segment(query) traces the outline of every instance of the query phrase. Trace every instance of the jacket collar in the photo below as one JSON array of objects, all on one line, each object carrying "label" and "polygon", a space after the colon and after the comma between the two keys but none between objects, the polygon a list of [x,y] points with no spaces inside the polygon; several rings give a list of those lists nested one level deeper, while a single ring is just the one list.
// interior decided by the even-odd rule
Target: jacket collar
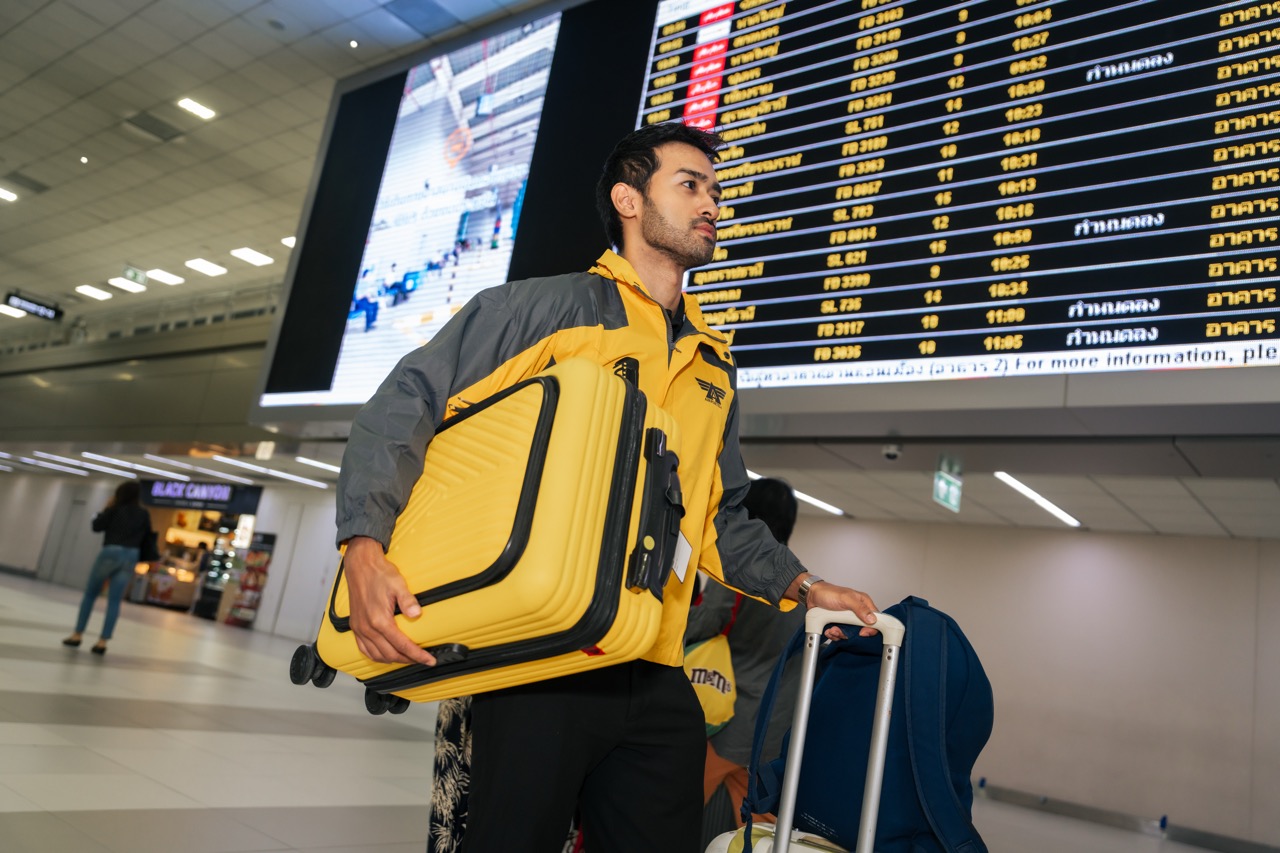
[{"label": "jacket collar", "polygon": [[[653,298],[630,263],[612,250],[606,250],[597,260],[595,264],[588,272],[599,275],[629,286],[640,292],[652,301]],[[695,331],[709,337],[726,355],[728,350],[728,342],[720,333],[707,325],[696,299],[690,294],[682,292],[686,321]]]}]

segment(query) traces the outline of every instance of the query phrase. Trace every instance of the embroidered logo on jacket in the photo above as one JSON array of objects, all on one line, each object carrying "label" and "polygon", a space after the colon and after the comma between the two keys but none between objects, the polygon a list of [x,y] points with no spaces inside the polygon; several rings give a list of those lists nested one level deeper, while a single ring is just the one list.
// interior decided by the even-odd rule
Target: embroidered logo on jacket
[{"label": "embroidered logo on jacket", "polygon": [[712,383],[702,379],[696,379],[698,384],[706,393],[706,401],[711,402],[720,407],[727,393],[725,389],[720,388]]}]

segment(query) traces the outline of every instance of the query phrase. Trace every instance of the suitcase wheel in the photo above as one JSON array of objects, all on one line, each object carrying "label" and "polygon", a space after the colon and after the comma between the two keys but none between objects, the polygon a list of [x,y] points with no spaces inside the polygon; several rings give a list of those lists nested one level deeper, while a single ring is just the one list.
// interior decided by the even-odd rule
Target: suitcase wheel
[{"label": "suitcase wheel", "polygon": [[294,684],[301,685],[312,683],[317,687],[324,688],[332,684],[336,675],[336,671],[321,660],[312,645],[303,645],[296,648],[290,663],[290,679]]},{"label": "suitcase wheel", "polygon": [[393,714],[402,714],[410,707],[410,701],[406,698],[390,694],[381,694],[366,687],[365,700],[366,709],[372,714],[379,715],[389,712]]},{"label": "suitcase wheel", "polygon": [[312,683],[318,688],[327,688],[332,684],[338,672],[317,659],[317,665],[315,670],[313,670]]},{"label": "suitcase wheel", "polygon": [[289,670],[290,680],[297,685],[305,685],[313,679],[317,664],[323,666],[311,645],[301,645],[295,651],[291,660]]},{"label": "suitcase wheel", "polygon": [[386,694],[379,693],[369,688],[366,688],[365,695],[365,706],[369,713],[376,715],[380,715],[385,713],[390,710],[394,702],[398,697],[391,696]]}]

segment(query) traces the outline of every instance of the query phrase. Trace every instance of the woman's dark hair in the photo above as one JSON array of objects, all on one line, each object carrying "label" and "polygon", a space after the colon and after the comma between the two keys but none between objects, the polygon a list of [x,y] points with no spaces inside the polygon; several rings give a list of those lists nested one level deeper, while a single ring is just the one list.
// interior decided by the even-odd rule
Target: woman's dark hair
[{"label": "woman's dark hair", "polygon": [[798,506],[793,490],[783,479],[761,478],[751,482],[748,493],[741,503],[750,517],[764,521],[777,541],[783,544],[787,544],[792,533],[797,516]]},{"label": "woman's dark hair", "polygon": [[646,126],[631,133],[619,141],[605,163],[603,172],[596,188],[597,208],[611,245],[621,248],[623,239],[621,221],[611,198],[612,187],[618,183],[624,183],[646,194],[650,179],[659,166],[656,148],[669,143],[684,143],[696,147],[714,161],[723,142],[717,134],[676,122]]},{"label": "woman's dark hair", "polygon": [[116,506],[130,505],[139,503],[140,490],[137,482],[133,480],[127,480],[119,485],[115,491],[115,495],[114,502]]}]

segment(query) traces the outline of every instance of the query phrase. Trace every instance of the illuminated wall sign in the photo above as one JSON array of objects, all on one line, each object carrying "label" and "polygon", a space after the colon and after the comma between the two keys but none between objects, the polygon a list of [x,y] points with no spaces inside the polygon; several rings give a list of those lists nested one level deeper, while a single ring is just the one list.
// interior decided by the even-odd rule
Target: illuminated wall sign
[{"label": "illuminated wall sign", "polygon": [[35,300],[31,298],[22,296],[16,292],[10,292],[6,298],[6,303],[9,307],[24,311],[32,315],[53,321],[60,321],[64,312],[55,304],[51,304]]},{"label": "illuminated wall sign", "polygon": [[243,486],[219,483],[170,481],[164,480],[142,480],[143,503],[151,506],[214,510],[235,514],[255,513],[261,496],[262,486]]}]

